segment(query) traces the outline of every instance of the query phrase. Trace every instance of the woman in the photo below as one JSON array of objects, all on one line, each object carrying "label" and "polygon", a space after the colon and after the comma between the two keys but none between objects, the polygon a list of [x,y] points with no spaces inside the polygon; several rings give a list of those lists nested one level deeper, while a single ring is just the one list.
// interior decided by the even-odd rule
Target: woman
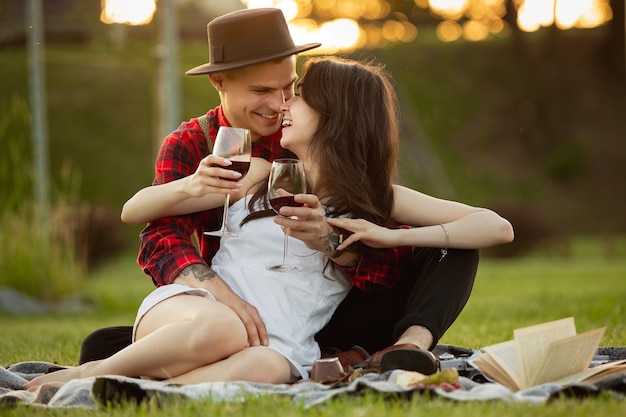
[{"label": "woman", "polygon": [[[34,387],[49,382],[103,374],[137,375],[182,383],[192,383],[217,380],[245,380],[276,383],[308,378],[308,370],[320,354],[314,336],[326,323],[351,286],[333,265],[350,265],[356,255],[341,247],[341,235],[326,219],[351,215],[371,223],[392,226],[391,217],[417,225],[430,224],[436,226],[422,227],[422,239],[441,246],[463,245],[464,234],[476,233],[476,226],[488,228],[480,245],[502,243],[508,236],[493,232],[506,222],[493,212],[415,194],[416,201],[434,204],[433,210],[425,206],[422,215],[414,215],[408,206],[394,207],[394,193],[410,193],[407,189],[393,187],[391,183],[397,154],[397,105],[388,77],[381,67],[333,58],[309,60],[296,95],[283,105],[284,128],[281,145],[295,153],[305,164],[311,194],[300,194],[295,197],[304,207],[282,207],[281,214],[298,218],[273,217],[273,221],[287,228],[296,239],[291,239],[290,247],[304,267],[304,271],[288,274],[266,271],[264,265],[272,259],[279,259],[282,252],[282,230],[258,213],[269,208],[265,198],[269,163],[255,159],[242,187],[231,187],[233,205],[229,211],[229,222],[242,239],[223,239],[211,268],[246,300],[257,307],[266,325],[270,341],[269,346],[248,346],[244,326],[235,314],[207,291],[173,284],[158,288],[144,300],[137,317],[133,344],[111,357],[37,378],[27,385]],[[142,190],[124,206],[126,221],[146,222],[155,217],[141,218],[142,207],[151,206],[150,216],[166,216],[174,206],[178,214],[222,205],[224,197],[214,192],[207,194],[196,190],[221,186],[214,177],[227,175],[226,170],[204,166],[198,169],[206,171],[172,183]],[[457,236],[444,236],[439,223],[460,223]],[[264,179],[247,189],[258,178]]]}]

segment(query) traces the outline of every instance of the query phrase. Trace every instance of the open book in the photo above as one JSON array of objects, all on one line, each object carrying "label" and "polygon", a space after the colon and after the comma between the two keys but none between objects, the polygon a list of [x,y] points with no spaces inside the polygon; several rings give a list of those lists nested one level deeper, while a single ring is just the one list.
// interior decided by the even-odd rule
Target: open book
[{"label": "open book", "polygon": [[626,360],[611,362],[590,368],[591,362],[606,329],[605,327],[579,334],[576,333],[574,318],[569,318],[514,330],[514,340],[488,346],[483,348],[480,356],[473,361],[473,365],[490,378],[514,391],[550,382],[565,384],[580,382],[592,382],[605,378],[610,375],[626,371]]}]

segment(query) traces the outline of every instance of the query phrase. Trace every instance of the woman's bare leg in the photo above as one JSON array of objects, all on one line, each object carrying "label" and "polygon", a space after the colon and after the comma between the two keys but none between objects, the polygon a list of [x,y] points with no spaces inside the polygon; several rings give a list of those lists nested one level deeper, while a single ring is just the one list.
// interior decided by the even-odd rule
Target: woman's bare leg
[{"label": "woman's bare leg", "polygon": [[295,381],[288,361],[277,352],[267,347],[256,346],[246,348],[223,360],[196,369],[168,380],[168,382],[186,384],[190,384],[214,381],[246,381],[268,383],[286,383]]},{"label": "woman's bare leg", "polygon": [[50,382],[65,382],[73,379],[101,375],[146,376],[161,379],[172,378],[228,357],[246,347],[247,343],[247,334],[242,322],[236,314],[223,304],[203,297],[191,295],[179,295],[165,300],[149,310],[139,324],[137,330],[137,341],[116,354],[106,359],[87,363],[77,367],[55,372],[34,379],[26,386],[31,387]]}]

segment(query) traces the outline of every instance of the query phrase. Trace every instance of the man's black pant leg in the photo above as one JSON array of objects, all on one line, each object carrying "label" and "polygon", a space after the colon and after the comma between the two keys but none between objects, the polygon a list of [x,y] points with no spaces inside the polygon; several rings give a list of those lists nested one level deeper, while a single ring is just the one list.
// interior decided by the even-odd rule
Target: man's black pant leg
[{"label": "man's black pant leg", "polygon": [[355,345],[360,345],[371,353],[375,352],[393,344],[410,325],[421,325],[430,330],[433,335],[433,348],[462,311],[471,293],[479,259],[479,250],[450,249],[440,263],[441,253],[439,248],[415,248],[413,255],[402,269],[400,282],[393,289],[369,293],[353,288],[339,307],[326,327],[317,334],[316,338],[323,349],[334,348],[346,351]]},{"label": "man's black pant leg", "polygon": [[403,280],[410,280],[412,274],[414,282],[408,297],[404,314],[395,324],[394,331],[394,340],[397,340],[410,325],[420,325],[430,330],[433,337],[433,342],[429,349],[433,349],[439,340],[459,316],[466,304],[471,294],[479,262],[479,250],[450,249],[442,260],[440,249],[417,248],[412,261],[413,266],[422,265],[418,275],[410,264],[403,272]]},{"label": "man's black pant leg", "polygon": [[132,336],[133,326],[116,326],[98,329],[88,335],[82,342],[79,360],[80,364],[96,360],[104,359],[113,355],[128,346],[132,343]]}]

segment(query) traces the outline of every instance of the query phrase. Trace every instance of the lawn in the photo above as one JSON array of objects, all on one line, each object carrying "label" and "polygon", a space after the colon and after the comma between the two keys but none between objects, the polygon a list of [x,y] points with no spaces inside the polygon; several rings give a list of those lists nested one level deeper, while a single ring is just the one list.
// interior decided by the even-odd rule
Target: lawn
[{"label": "lawn", "polygon": [[[559,257],[539,252],[523,259],[507,260],[484,259],[481,264],[473,294],[465,310],[440,342],[475,348],[510,339],[515,328],[570,316],[576,319],[578,331],[584,331],[607,325],[607,330],[601,344],[605,346],[626,346],[626,333],[624,327],[624,301],[626,293],[626,239],[617,240],[609,252],[601,240],[584,237],[572,241],[569,257]],[[417,397],[410,400],[368,394],[358,398],[348,398],[326,403],[313,409],[306,409],[283,398],[258,398],[239,403],[222,404],[205,401],[185,401],[159,406],[155,404],[131,405],[110,409],[102,408],[88,414],[96,416],[157,415],[175,416],[210,415],[222,416],[239,415],[271,416],[282,415],[302,416],[307,415],[342,416],[385,415],[392,417],[408,415],[487,416],[525,416],[532,413],[538,416],[623,415],[626,410],[626,402],[607,395],[585,400],[559,400],[548,404],[536,405],[495,402],[457,403],[446,400]],[[81,339],[94,329],[111,325],[132,323],[135,309],[151,285],[134,264],[133,253],[107,265],[93,273],[89,280],[88,293],[94,303],[94,311],[89,313],[23,317],[1,316],[0,365],[6,366],[21,361],[42,360],[68,365],[76,365]],[[3,416],[24,415],[86,415],[85,410],[47,410],[22,407],[1,412]]]}]

